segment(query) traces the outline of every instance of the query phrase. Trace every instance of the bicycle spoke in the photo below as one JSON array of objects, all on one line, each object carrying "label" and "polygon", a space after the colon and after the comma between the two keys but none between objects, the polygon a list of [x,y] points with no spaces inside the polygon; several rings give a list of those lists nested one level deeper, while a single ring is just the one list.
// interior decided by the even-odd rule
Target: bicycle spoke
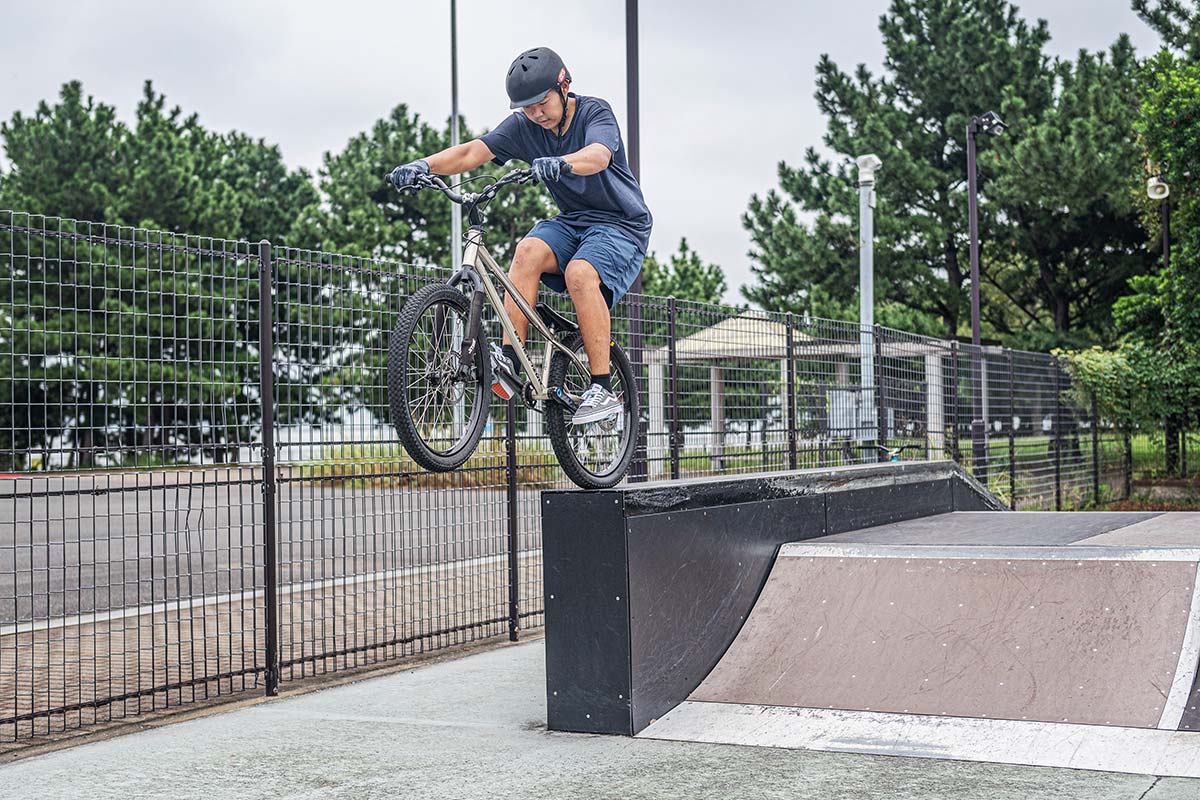
[{"label": "bicycle spoke", "polygon": [[[569,434],[569,442],[581,465],[591,472],[602,474],[610,470],[620,460],[629,426],[625,393],[619,374],[614,372],[612,390],[623,402],[622,411],[609,430],[599,423],[574,427]],[[577,366],[573,365],[569,369],[564,388],[571,397],[578,399],[591,384],[590,371],[585,375],[581,374]],[[587,368],[589,363],[582,352],[581,359]]]},{"label": "bicycle spoke", "polygon": [[435,304],[425,310],[414,328],[408,354],[408,412],[422,440],[435,452],[447,453],[457,446],[465,432],[464,411],[476,402],[475,392],[468,389],[468,385],[458,378],[459,355],[466,328],[466,321],[458,310],[445,304]]}]

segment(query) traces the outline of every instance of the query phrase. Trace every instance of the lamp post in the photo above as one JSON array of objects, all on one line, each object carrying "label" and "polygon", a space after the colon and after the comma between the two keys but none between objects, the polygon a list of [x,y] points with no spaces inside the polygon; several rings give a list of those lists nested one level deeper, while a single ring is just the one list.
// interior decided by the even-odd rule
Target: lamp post
[{"label": "lamp post", "polygon": [[[451,28],[450,32],[451,80],[451,102],[450,141],[452,147],[459,144],[458,70],[457,57],[457,25],[456,0],[450,0]],[[461,206],[456,203],[451,203],[451,239],[452,268],[455,273],[461,268],[462,229]]]},{"label": "lamp post", "polygon": [[[1170,203],[1169,199],[1170,191],[1169,185],[1162,181],[1160,176],[1153,176],[1147,182],[1146,190],[1148,198],[1160,201],[1160,214],[1162,231],[1163,265],[1163,274],[1168,273],[1170,265]],[[1175,415],[1168,415],[1165,420],[1164,429],[1166,466],[1168,475],[1175,475],[1178,469],[1180,460],[1180,439],[1182,438],[1186,448],[1186,435],[1180,437],[1178,419]]]},{"label": "lamp post", "polygon": [[987,475],[986,446],[984,439],[982,364],[980,308],[980,283],[977,181],[976,134],[998,135],[1008,127],[993,110],[980,116],[972,117],[967,127],[968,190],[972,339],[973,418],[971,422],[973,450],[972,461],[976,477],[986,486]]},{"label": "lamp post", "polygon": [[1170,208],[1169,198],[1170,190],[1169,185],[1162,181],[1158,175],[1150,178],[1147,182],[1146,192],[1149,199],[1160,201],[1160,210],[1163,240],[1163,266],[1164,272],[1169,269],[1169,258],[1170,240],[1169,236]]},{"label": "lamp post", "polygon": [[859,288],[860,310],[860,342],[861,386],[859,422],[860,430],[864,419],[871,420],[872,424],[867,427],[873,432],[878,432],[878,420],[873,419],[877,409],[875,405],[874,356],[873,272],[873,211],[875,204],[875,173],[883,164],[875,154],[866,154],[855,159],[859,173],[860,252]]},{"label": "lamp post", "polygon": [[[626,0],[625,5],[627,116],[627,159],[634,178],[640,183],[639,52],[638,35],[638,24],[639,16],[637,0]],[[629,306],[629,355],[638,381],[643,381],[643,326],[641,300],[643,288],[642,276],[640,270],[628,292],[631,296]],[[645,419],[633,420],[637,427],[637,437],[634,456],[629,471],[629,482],[639,482],[648,478],[647,451],[647,427]]]}]

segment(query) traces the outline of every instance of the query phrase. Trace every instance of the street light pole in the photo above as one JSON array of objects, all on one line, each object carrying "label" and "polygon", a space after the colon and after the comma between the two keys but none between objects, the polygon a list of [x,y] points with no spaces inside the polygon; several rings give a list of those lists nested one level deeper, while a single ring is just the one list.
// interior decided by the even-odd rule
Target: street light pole
[{"label": "street light pole", "polygon": [[[1163,264],[1163,273],[1166,274],[1170,268],[1170,188],[1158,175],[1148,180],[1146,188],[1147,195],[1150,199],[1159,201],[1162,232]],[[1181,454],[1186,460],[1186,434],[1180,435],[1185,426],[1179,415],[1168,414],[1164,421],[1164,429],[1166,464],[1169,475],[1175,475],[1180,466]]]},{"label": "street light pole", "polygon": [[[856,162],[859,172],[860,254],[859,287],[860,311],[860,384],[862,388],[858,415],[860,429],[869,429],[871,438],[877,438],[878,425],[875,395],[873,284],[873,210],[875,206],[875,173],[883,164],[874,153],[857,157]],[[863,420],[868,420],[870,424],[864,425]]]},{"label": "street light pole", "polygon": [[637,0],[626,0],[626,77],[627,99],[627,160],[634,178],[640,182],[640,129],[639,110],[638,5]]},{"label": "street light pole", "polygon": [[[450,146],[459,145],[458,63],[457,58],[457,0],[450,0],[451,111],[450,128]],[[452,260],[452,274],[457,273],[462,265],[462,224],[461,205],[451,202],[451,238],[450,249]],[[457,437],[463,431],[465,422],[465,401],[460,399],[454,406],[452,412],[453,429]]]},{"label": "street light pole", "polygon": [[[638,0],[626,0],[625,8],[627,112],[627,159],[634,178],[640,183],[639,57],[638,30]],[[641,296],[643,288],[642,277],[640,271],[630,288],[629,319],[629,335],[630,357],[638,382],[643,381],[643,334]],[[645,420],[632,421],[637,425],[637,437],[634,456],[629,473],[629,482],[641,482],[648,478],[647,451],[647,433]]]},{"label": "street light pole", "polygon": [[981,116],[972,118],[967,126],[969,233],[971,295],[973,409],[971,426],[972,436],[972,465],[977,479],[987,486],[987,467],[983,394],[980,289],[976,137],[978,133],[999,134],[1008,127],[995,112],[990,111]]},{"label": "street light pole", "polygon": [[[451,95],[452,106],[450,130],[450,141],[452,147],[459,144],[458,74],[457,53],[457,19],[456,10],[457,0],[450,0],[451,29],[450,33],[451,49]],[[457,273],[461,266],[462,228],[461,205],[451,202],[451,247],[453,272]]]}]

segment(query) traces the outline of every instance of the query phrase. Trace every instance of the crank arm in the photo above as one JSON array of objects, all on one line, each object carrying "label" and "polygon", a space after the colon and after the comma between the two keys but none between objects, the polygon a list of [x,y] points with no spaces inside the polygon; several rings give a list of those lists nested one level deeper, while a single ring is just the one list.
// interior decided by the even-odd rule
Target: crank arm
[{"label": "crank arm", "polygon": [[578,405],[565,391],[562,387],[554,387],[549,393],[549,400],[562,406],[573,413],[578,409]]}]

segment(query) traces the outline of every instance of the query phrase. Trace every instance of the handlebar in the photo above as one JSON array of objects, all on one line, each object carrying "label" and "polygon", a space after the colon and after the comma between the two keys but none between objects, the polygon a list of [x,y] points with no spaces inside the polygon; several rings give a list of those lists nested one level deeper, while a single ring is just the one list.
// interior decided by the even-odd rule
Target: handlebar
[{"label": "handlebar", "polygon": [[441,192],[451,201],[461,205],[476,205],[485,204],[495,197],[500,187],[512,183],[524,183],[536,179],[532,169],[517,169],[509,172],[478,193],[467,192],[462,194],[446,184],[440,176],[428,174],[418,174],[413,184],[399,189],[400,194],[416,194],[421,188],[432,188]]}]

